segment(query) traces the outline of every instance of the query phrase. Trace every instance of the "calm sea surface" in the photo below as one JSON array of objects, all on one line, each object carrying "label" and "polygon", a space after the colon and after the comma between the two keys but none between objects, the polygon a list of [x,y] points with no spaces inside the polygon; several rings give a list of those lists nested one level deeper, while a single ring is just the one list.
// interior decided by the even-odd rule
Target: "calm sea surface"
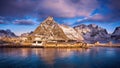
[{"label": "calm sea surface", "polygon": [[120,68],[120,48],[111,48],[103,47],[105,48],[101,47],[94,47],[89,49],[73,48],[0,48],[0,68]]}]

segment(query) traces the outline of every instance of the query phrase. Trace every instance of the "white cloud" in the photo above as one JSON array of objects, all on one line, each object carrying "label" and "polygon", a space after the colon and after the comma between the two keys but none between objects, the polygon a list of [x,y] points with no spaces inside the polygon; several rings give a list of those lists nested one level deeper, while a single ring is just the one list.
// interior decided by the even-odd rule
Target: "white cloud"
[{"label": "white cloud", "polygon": [[34,25],[36,23],[31,20],[26,20],[22,19],[24,20],[15,20],[13,24],[22,25]]}]

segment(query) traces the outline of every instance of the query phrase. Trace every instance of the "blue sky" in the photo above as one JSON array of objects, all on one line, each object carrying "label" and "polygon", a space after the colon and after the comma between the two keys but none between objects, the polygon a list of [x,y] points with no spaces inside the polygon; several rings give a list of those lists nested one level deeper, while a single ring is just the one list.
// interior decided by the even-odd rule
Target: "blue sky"
[{"label": "blue sky", "polygon": [[9,29],[16,33],[15,34],[19,35],[22,33],[29,32],[35,30],[35,29],[43,20],[49,16],[53,16],[56,21],[60,24],[65,24],[70,26],[73,27],[77,25],[84,24],[96,24],[100,26],[101,27],[106,28],[109,33],[112,33],[116,27],[120,26],[120,0],[8,0],[0,0],[0,29]]}]

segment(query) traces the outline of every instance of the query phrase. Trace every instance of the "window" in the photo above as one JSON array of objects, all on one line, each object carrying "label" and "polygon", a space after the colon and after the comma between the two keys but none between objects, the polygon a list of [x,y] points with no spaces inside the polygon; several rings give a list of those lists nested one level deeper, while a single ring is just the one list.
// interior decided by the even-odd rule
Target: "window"
[{"label": "window", "polygon": [[41,43],[41,41],[38,41],[38,43]]},{"label": "window", "polygon": [[33,41],[33,43],[36,43],[36,41]]}]

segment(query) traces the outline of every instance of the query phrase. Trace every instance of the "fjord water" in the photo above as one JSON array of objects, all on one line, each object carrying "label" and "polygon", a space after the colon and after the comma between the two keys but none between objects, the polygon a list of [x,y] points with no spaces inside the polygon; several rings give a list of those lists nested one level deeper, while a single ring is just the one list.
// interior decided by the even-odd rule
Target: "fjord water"
[{"label": "fjord water", "polygon": [[89,49],[75,48],[0,48],[0,68],[120,68],[120,48],[111,48],[103,47],[105,48],[101,47],[94,47]]}]

